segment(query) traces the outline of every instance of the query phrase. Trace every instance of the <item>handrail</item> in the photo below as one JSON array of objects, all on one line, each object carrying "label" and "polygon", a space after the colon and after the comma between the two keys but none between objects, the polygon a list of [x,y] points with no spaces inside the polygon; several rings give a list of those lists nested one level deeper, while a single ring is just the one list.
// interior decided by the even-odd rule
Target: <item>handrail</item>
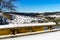
[{"label": "handrail", "polygon": [[12,24],[4,25],[0,25],[0,29],[9,28],[21,27],[26,27],[37,26],[52,26],[57,24],[55,23],[50,22],[48,23],[36,23],[24,24]]}]

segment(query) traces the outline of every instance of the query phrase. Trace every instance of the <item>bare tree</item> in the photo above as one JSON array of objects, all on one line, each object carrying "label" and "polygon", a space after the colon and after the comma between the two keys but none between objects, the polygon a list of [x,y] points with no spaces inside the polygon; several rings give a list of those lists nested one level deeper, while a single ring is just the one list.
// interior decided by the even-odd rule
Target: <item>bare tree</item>
[{"label": "bare tree", "polygon": [[15,11],[15,7],[14,2],[17,0],[0,0],[0,12],[9,11]]},{"label": "bare tree", "polygon": [[[0,14],[2,13],[3,15],[2,16],[9,19],[11,19],[11,16],[9,14],[3,13],[7,11],[12,12],[16,11],[16,9],[14,8],[16,8],[14,4],[15,1],[16,3],[16,0],[0,0]],[[3,18],[3,20],[2,21],[6,20]],[[0,15],[0,16],[1,16],[2,15]],[[3,24],[4,24],[5,23],[3,23]],[[1,22],[1,23],[2,23],[2,22]]]}]

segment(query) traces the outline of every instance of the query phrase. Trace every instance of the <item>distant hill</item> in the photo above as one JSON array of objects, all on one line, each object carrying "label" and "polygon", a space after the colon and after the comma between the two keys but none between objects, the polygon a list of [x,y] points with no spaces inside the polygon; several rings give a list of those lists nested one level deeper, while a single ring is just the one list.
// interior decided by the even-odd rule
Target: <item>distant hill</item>
[{"label": "distant hill", "polygon": [[30,13],[18,12],[3,12],[5,13],[9,13],[10,14],[11,13],[19,15],[30,16],[42,15],[60,15],[60,12],[50,12],[38,13]]},{"label": "distant hill", "polygon": [[15,12],[6,12],[4,13],[15,14],[19,15],[30,16],[35,16],[40,14],[38,13],[27,13]]},{"label": "distant hill", "polygon": [[47,15],[60,15],[60,12],[44,12],[46,13],[42,13],[40,14]]}]

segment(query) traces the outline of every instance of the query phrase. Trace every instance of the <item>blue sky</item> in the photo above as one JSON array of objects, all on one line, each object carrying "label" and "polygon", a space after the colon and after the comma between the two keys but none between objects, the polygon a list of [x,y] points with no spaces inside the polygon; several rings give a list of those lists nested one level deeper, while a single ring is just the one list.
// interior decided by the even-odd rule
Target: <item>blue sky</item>
[{"label": "blue sky", "polygon": [[60,0],[19,0],[17,2],[16,1],[17,11],[22,12],[51,12],[60,11]]}]

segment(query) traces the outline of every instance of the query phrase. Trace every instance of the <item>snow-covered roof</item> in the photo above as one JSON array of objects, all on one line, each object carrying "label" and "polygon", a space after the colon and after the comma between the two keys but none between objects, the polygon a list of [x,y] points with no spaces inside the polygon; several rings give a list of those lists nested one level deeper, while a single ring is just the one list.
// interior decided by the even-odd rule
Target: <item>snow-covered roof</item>
[{"label": "snow-covered roof", "polygon": [[50,26],[55,25],[57,24],[53,22],[48,22],[50,23],[36,23],[24,24],[12,24],[4,25],[0,25],[0,29],[5,28],[9,28],[20,27],[26,27],[37,26],[48,26],[52,25]]}]

